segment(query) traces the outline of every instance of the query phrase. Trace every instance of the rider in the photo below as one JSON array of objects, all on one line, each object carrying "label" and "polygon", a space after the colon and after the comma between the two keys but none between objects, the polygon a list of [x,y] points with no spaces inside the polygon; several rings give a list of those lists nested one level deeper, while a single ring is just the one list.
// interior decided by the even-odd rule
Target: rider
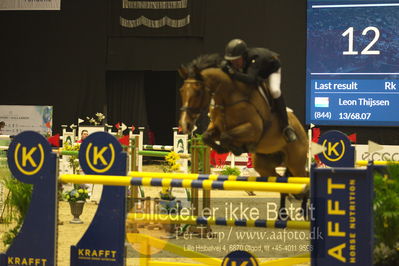
[{"label": "rider", "polygon": [[284,136],[287,142],[292,142],[298,139],[294,130],[288,123],[288,119],[285,102],[280,90],[281,76],[281,63],[278,57],[278,54],[265,48],[248,48],[246,43],[240,39],[233,39],[226,45],[224,58],[228,61],[222,62],[222,69],[233,78],[248,84],[260,85],[265,80],[267,80],[269,86],[267,86],[276,106],[276,110],[281,122],[281,128]]}]

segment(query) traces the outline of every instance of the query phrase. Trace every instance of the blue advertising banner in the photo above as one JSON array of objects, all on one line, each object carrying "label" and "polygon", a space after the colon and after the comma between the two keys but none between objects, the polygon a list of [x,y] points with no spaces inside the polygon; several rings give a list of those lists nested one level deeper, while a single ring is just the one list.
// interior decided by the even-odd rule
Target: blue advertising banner
[{"label": "blue advertising banner", "polygon": [[372,265],[373,241],[373,215],[372,211],[373,187],[373,180],[371,166],[367,169],[341,168],[316,168],[311,170],[311,202],[312,214],[311,225],[313,230],[317,229],[319,233],[316,238],[312,238],[312,265],[329,266],[335,266],[348,264],[361,266],[368,265]]},{"label": "blue advertising banner", "polygon": [[4,254],[0,254],[0,265],[4,266],[8,265],[12,266],[17,265],[43,265],[51,266],[56,265],[56,241],[57,201],[57,178],[56,155],[52,153],[50,143],[40,134],[33,131],[25,131],[15,136],[11,143],[7,154],[8,158],[9,169],[15,178],[24,183],[33,185],[32,194],[29,209],[27,210],[23,224],[21,228],[10,246]]},{"label": "blue advertising banner", "polygon": [[[76,245],[71,247],[71,265],[125,265],[125,220],[126,206],[125,201],[126,191],[126,187],[118,186],[105,186],[104,184],[100,204],[92,222],[83,236]],[[108,175],[125,176],[127,156],[123,151],[121,145],[115,137],[105,132],[95,132],[87,137],[82,143],[79,153],[79,162],[85,174],[100,175]]]},{"label": "blue advertising banner", "polygon": [[318,125],[348,125],[395,126],[399,125],[399,119],[395,112],[399,102],[399,41],[399,1],[379,1],[373,0],[353,1],[320,1],[308,0],[307,17],[307,101],[306,122]]}]

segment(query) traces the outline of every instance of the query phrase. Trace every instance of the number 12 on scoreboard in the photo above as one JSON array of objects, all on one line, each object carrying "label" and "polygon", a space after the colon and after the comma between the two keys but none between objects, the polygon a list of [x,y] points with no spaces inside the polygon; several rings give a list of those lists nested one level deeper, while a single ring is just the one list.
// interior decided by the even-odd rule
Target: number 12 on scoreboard
[{"label": "number 12 on scoreboard", "polygon": [[[373,31],[374,33],[374,37],[372,41],[361,51],[361,54],[368,55],[379,55],[381,51],[377,50],[370,50],[370,49],[378,40],[380,36],[380,32],[378,28],[377,27],[369,26],[362,31],[362,35],[365,36],[369,31]],[[358,53],[359,52],[353,50],[354,40],[354,27],[349,27],[342,35],[343,37],[348,36],[348,49],[347,51],[343,51],[343,55],[357,55]]]}]

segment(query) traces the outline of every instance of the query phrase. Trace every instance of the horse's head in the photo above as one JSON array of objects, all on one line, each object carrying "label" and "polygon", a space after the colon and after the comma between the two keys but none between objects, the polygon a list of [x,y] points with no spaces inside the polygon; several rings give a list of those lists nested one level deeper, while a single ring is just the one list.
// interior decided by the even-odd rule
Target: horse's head
[{"label": "horse's head", "polygon": [[196,121],[204,110],[208,110],[211,98],[209,90],[206,88],[203,80],[200,73],[200,70],[194,67],[193,68],[189,68],[182,66],[179,70],[180,76],[184,79],[184,83],[180,89],[180,93],[182,104],[180,117],[179,124],[184,134],[185,133],[190,133],[194,128]]}]

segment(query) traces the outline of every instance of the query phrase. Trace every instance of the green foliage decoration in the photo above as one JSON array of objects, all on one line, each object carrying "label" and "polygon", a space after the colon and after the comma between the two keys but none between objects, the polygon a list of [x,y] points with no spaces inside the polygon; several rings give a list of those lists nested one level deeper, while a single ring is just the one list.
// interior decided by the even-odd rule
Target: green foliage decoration
[{"label": "green foliage decoration", "polygon": [[242,172],[238,169],[240,168],[227,166],[221,171],[222,176],[223,175],[232,175],[239,176],[241,173]]},{"label": "green foliage decoration", "polygon": [[376,172],[374,176],[374,187],[375,191],[373,208],[374,212],[374,233],[375,237],[374,260],[374,265],[384,266],[385,265],[398,265],[399,259],[399,164],[388,164],[387,169],[387,173]]},{"label": "green foliage decoration", "polygon": [[14,178],[10,176],[3,177],[2,181],[4,185],[8,190],[10,192],[4,204],[10,206],[13,211],[9,213],[10,217],[2,217],[6,220],[10,219],[17,224],[8,231],[4,233],[2,239],[3,243],[7,246],[11,244],[13,240],[18,233],[22,225],[27,212],[29,208],[32,194],[32,190],[33,186],[30,184],[23,183]]}]

